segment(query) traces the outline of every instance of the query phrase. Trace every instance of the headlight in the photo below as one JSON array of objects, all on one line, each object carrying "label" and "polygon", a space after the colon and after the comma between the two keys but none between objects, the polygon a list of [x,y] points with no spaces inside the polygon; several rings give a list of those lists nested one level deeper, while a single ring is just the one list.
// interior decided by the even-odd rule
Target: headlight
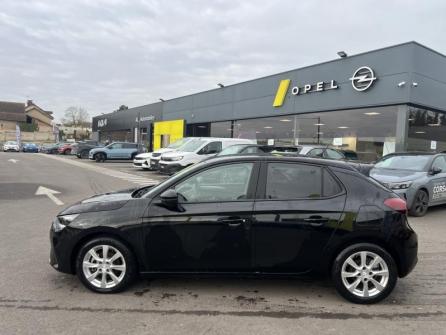
[{"label": "headlight", "polygon": [[183,159],[183,156],[177,156],[175,157],[170,157],[170,160],[173,161],[178,161]]},{"label": "headlight", "polygon": [[56,217],[53,222],[53,228],[55,232],[59,232],[65,228],[68,225],[76,218],[80,215],[78,214],[71,214],[69,215],[65,215]]},{"label": "headlight", "polygon": [[394,183],[389,183],[388,186],[389,188],[394,189],[405,189],[409,188],[412,184],[411,180],[406,182]]}]

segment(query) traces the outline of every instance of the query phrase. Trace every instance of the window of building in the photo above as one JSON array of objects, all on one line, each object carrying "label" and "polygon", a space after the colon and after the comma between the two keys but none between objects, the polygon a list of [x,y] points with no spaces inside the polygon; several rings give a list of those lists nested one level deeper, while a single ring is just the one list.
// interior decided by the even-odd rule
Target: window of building
[{"label": "window of building", "polygon": [[186,125],[186,136],[189,137],[209,137],[210,135],[210,123],[202,123],[198,124],[190,124]]},{"label": "window of building", "polygon": [[409,106],[409,116],[408,120],[409,124],[408,130],[407,149],[409,151],[437,151],[441,152],[446,150],[446,113],[438,112],[422,108],[420,108]]},{"label": "window of building", "polygon": [[205,202],[228,201],[236,201],[248,198],[248,190],[251,174],[253,167],[253,163],[241,163],[236,164],[220,166],[209,169],[192,176],[175,187],[181,201],[184,202]]},{"label": "window of building", "polygon": [[232,136],[231,121],[226,121],[228,122],[217,122],[211,123],[211,127],[210,134],[211,137],[226,138],[231,138]]},{"label": "window of building", "polygon": [[338,149],[355,151],[360,161],[374,161],[387,154],[395,151],[398,106],[388,106],[371,108],[334,111],[319,113],[313,113],[234,121],[233,137],[240,138],[256,139],[258,144],[291,145],[320,144],[334,147]]}]

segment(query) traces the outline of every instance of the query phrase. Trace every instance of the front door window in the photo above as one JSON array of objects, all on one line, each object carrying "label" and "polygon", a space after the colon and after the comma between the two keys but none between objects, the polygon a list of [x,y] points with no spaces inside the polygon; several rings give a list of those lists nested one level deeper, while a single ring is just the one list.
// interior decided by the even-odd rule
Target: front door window
[{"label": "front door window", "polygon": [[253,167],[253,163],[242,163],[230,165],[220,166],[206,170],[195,175],[177,185],[175,189],[179,195],[181,201],[190,203],[199,202],[234,201],[248,198],[248,188],[251,174]]}]

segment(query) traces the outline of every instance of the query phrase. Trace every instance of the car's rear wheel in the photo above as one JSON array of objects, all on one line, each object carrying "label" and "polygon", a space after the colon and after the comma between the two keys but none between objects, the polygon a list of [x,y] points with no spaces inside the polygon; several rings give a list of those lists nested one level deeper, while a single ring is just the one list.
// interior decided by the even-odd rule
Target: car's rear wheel
[{"label": "car's rear wheel", "polygon": [[90,290],[101,293],[115,293],[124,290],[131,282],[134,278],[136,273],[136,266],[132,252],[120,241],[113,238],[102,237],[91,240],[82,246],[78,254],[76,262],[76,271],[78,276],[84,285]]},{"label": "car's rear wheel", "polygon": [[386,298],[392,291],[396,284],[398,275],[395,262],[390,254],[385,250],[377,245],[365,243],[359,243],[346,248],[338,255],[334,262],[332,269],[332,278],[336,288],[340,295],[352,302],[362,304],[370,304],[378,302]]},{"label": "car's rear wheel", "polygon": [[104,162],[106,159],[106,157],[104,153],[98,153],[94,155],[94,157],[97,163],[98,162]]},{"label": "car's rear wheel", "polygon": [[79,158],[84,159],[88,159],[89,153],[89,151],[87,150],[83,150],[80,154]]},{"label": "car's rear wheel", "polygon": [[409,213],[411,216],[420,217],[424,216],[427,213],[429,201],[429,197],[428,193],[424,190],[418,190],[415,196],[414,202],[409,210]]},{"label": "car's rear wheel", "polygon": [[64,155],[70,155],[71,153],[71,149],[68,149],[64,151]]}]

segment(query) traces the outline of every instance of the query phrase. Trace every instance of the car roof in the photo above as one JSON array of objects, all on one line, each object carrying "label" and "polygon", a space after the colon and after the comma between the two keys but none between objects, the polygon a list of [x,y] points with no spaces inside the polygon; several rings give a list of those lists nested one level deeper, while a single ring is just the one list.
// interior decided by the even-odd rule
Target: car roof
[{"label": "car roof", "polygon": [[335,167],[357,172],[359,171],[348,163],[341,161],[325,159],[316,158],[305,156],[283,156],[267,155],[249,154],[247,155],[236,155],[218,156],[210,158],[204,162],[209,163],[207,164],[218,162],[240,162],[248,160],[268,161],[281,162],[288,162],[303,163],[314,164],[332,167]]}]

